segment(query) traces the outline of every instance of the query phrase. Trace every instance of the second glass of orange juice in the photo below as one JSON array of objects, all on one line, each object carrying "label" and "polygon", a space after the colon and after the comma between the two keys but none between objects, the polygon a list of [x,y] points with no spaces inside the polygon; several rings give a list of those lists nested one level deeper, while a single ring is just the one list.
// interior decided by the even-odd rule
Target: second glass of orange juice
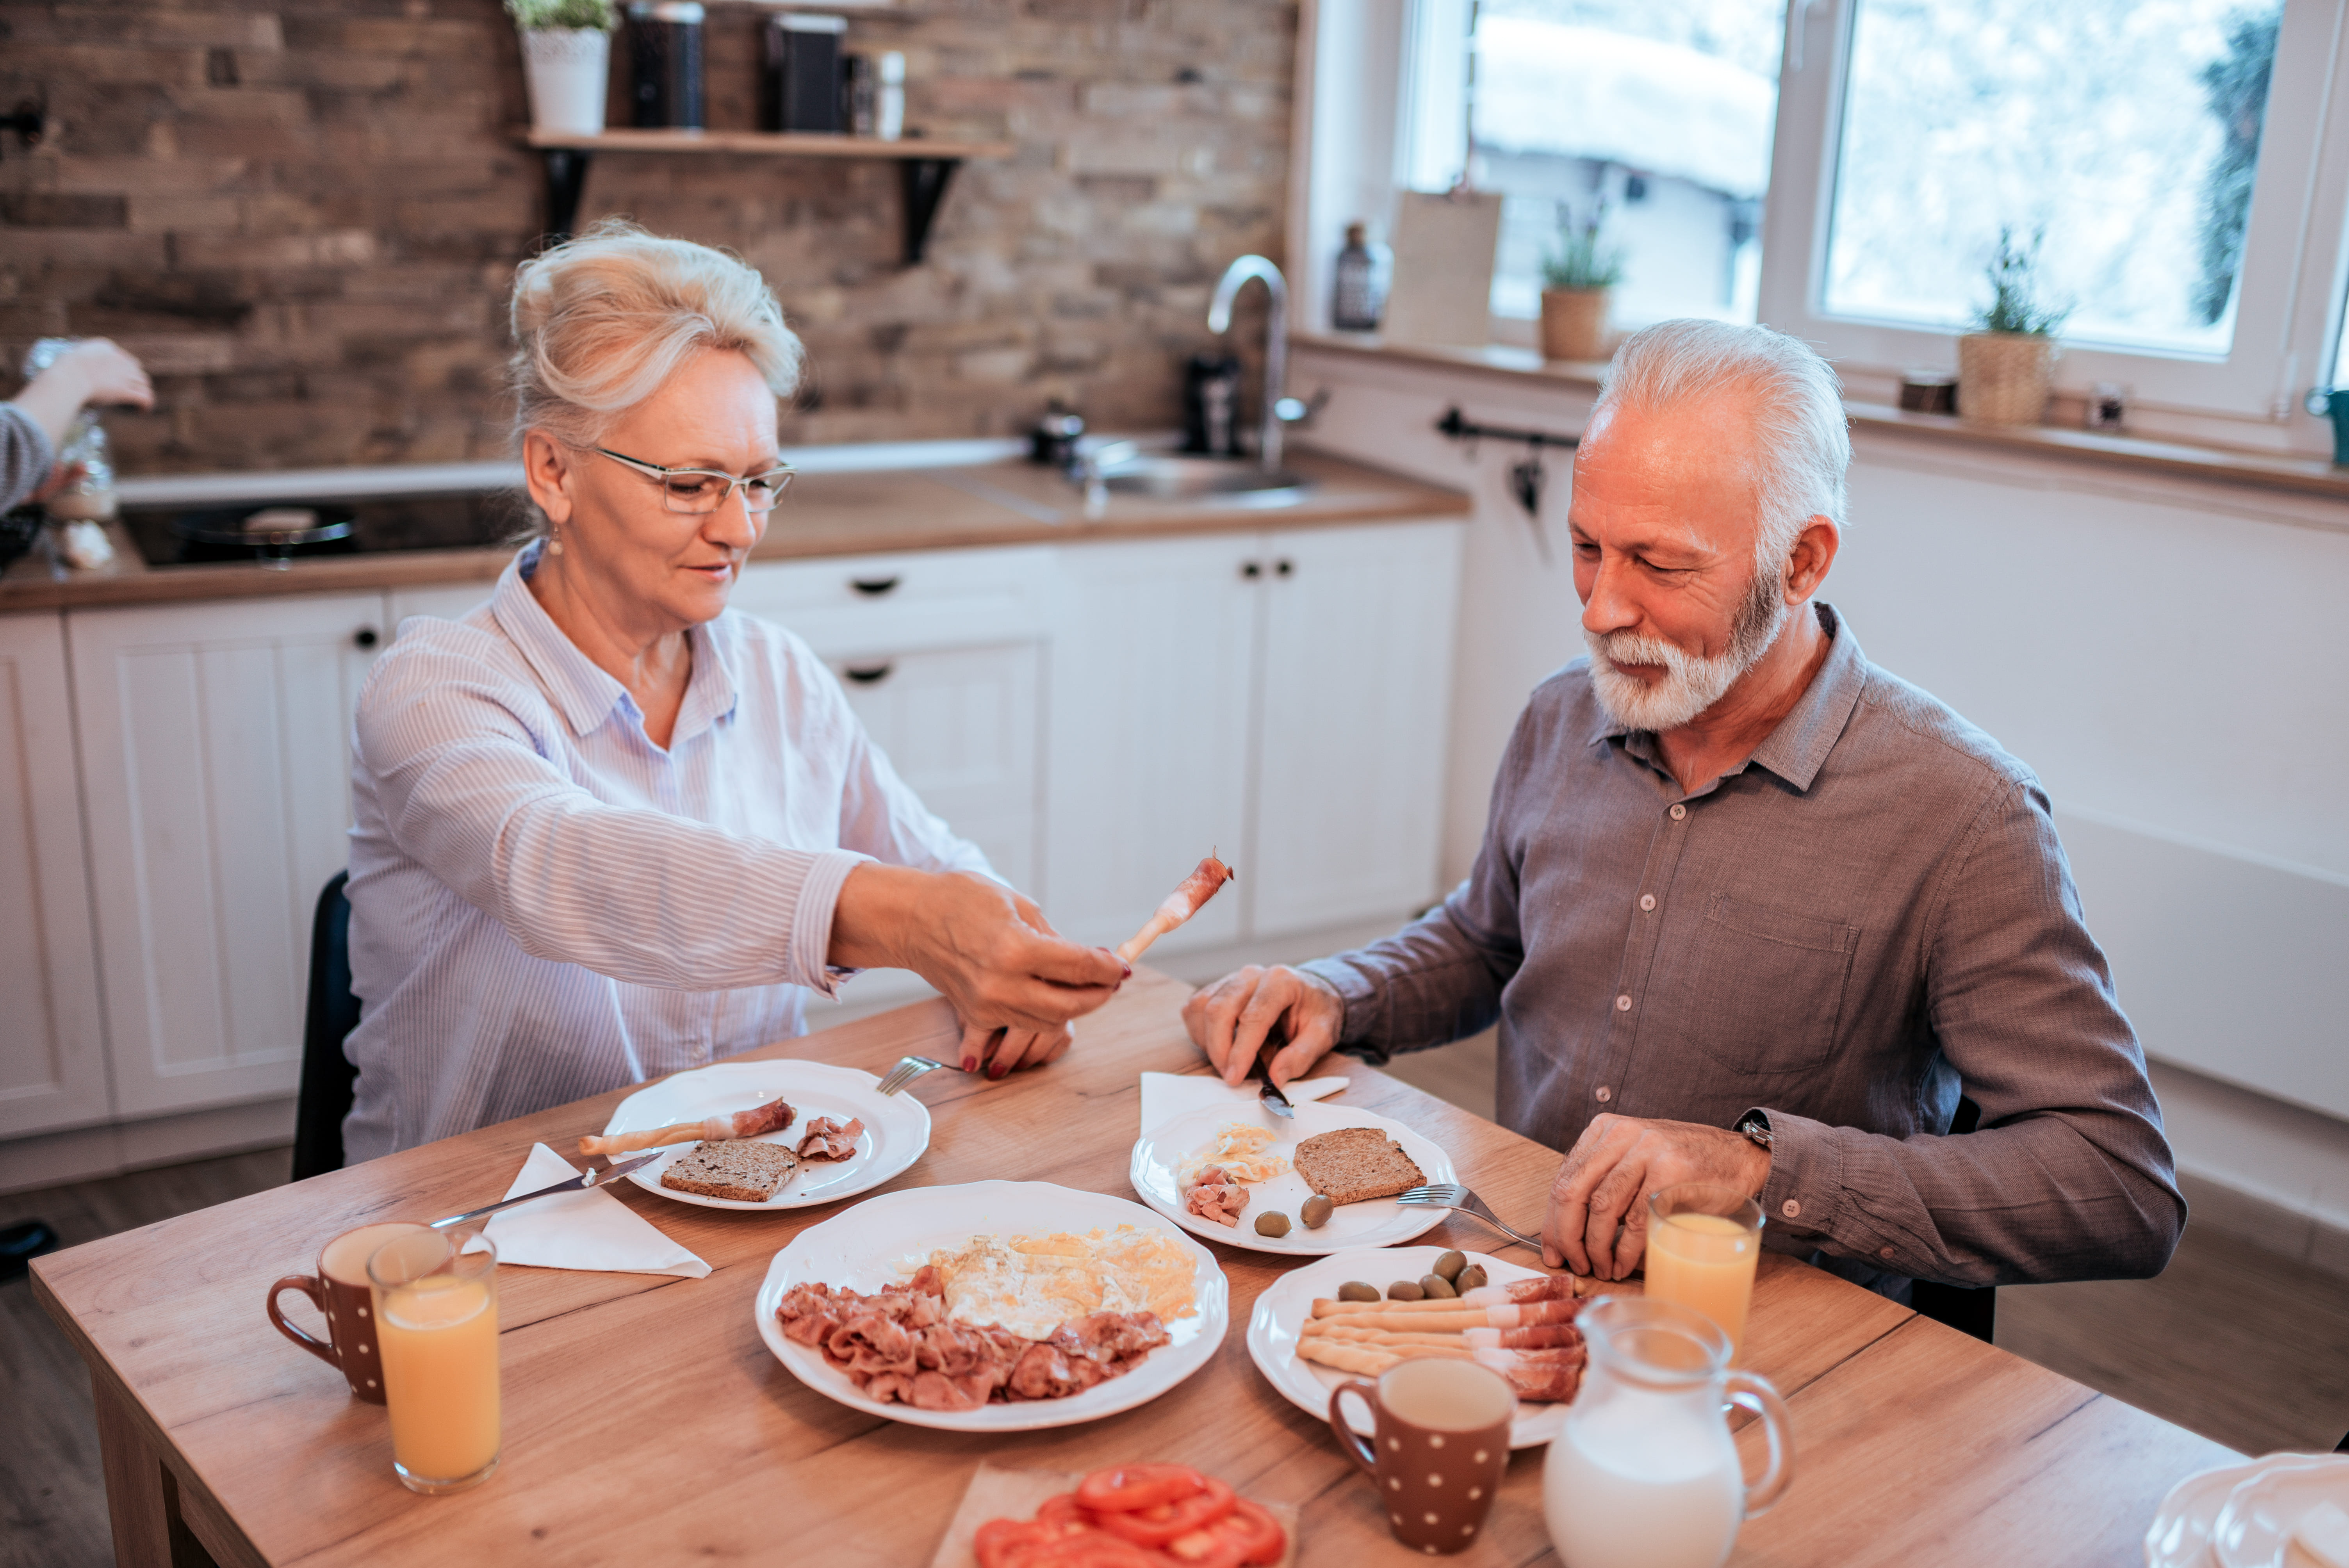
[{"label": "second glass of orange juice", "polygon": [[1689,1306],[1711,1317],[1731,1338],[1733,1358],[1742,1352],[1742,1342],[1758,1258],[1763,1213],[1754,1200],[1728,1188],[1690,1182],[1661,1189],[1651,1195],[1645,1266],[1647,1295]]},{"label": "second glass of orange juice", "polygon": [[379,1247],[368,1263],[397,1473],[409,1490],[430,1494],[460,1491],[488,1479],[497,1465],[502,1444],[494,1245],[486,1239],[427,1231],[404,1235]]}]

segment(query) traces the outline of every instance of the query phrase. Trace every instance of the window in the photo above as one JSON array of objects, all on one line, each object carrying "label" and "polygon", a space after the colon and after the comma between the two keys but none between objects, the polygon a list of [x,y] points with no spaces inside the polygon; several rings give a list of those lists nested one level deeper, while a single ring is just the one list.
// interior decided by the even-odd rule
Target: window
[{"label": "window", "polygon": [[1312,175],[1297,242],[1324,267],[1346,207],[1377,223],[1395,189],[1444,189],[1461,175],[1505,198],[1491,306],[1496,340],[1524,342],[1560,213],[1603,218],[1626,263],[1613,313],[1620,326],[1685,314],[1766,322],[1813,342],[1839,365],[1857,397],[1888,400],[1900,370],[1952,366],[1955,339],[1989,298],[1984,269],[2002,233],[2036,251],[2045,294],[2065,305],[2058,392],[2120,383],[2137,429],[2272,447],[2328,450],[2324,430],[2299,410],[2307,387],[2349,377],[2349,342],[2339,327],[2349,289],[2349,0],[1318,0]]}]

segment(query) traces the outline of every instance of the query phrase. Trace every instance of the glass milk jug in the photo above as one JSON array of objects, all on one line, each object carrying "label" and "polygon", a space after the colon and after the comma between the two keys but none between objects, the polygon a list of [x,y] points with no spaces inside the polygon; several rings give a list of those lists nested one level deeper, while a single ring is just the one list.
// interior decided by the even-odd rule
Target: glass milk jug
[{"label": "glass milk jug", "polygon": [[[1710,1319],[1682,1305],[1640,1296],[1608,1295],[1595,1300],[1578,1317],[1591,1358],[1584,1382],[1561,1433],[1549,1444],[1543,1480],[1545,1513],[1551,1540],[1567,1568],[1717,1568],[1728,1558],[1742,1522],[1771,1507],[1793,1478],[1790,1416],[1774,1386],[1757,1375],[1729,1371],[1730,1341]],[[1754,1486],[1746,1486],[1724,1408],[1732,1403],[1751,1409],[1761,1418],[1768,1441],[1768,1468]]]}]

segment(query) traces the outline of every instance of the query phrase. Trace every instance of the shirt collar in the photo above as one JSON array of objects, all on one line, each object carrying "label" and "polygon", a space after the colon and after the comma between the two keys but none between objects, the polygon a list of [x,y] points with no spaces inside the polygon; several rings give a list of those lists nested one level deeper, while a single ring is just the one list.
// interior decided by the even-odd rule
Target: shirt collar
[{"label": "shirt collar", "polygon": [[[1821,601],[1815,607],[1822,627],[1830,639],[1828,655],[1796,704],[1752,753],[1747,764],[1764,767],[1799,790],[1807,790],[1848,721],[1865,683],[1865,658],[1853,635],[1830,605]],[[1597,746],[1620,739],[1643,760],[1661,769],[1651,736],[1615,721],[1601,705],[1589,741]]]},{"label": "shirt collar", "polygon": [[[493,616],[535,673],[575,735],[583,738],[601,727],[622,704],[633,714],[635,703],[623,684],[591,661],[554,622],[528,587],[527,577],[537,566],[541,546],[533,542],[519,552],[501,574],[491,602]],[[738,690],[728,650],[708,624],[688,629],[693,657],[688,686],[671,740],[671,748],[730,715],[738,703]]]}]

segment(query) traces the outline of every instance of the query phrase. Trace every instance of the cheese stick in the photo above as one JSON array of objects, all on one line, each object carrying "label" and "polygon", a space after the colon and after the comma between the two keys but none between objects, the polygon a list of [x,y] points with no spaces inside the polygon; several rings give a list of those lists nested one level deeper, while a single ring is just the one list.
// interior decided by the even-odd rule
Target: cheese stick
[{"label": "cheese stick", "polygon": [[1311,1318],[1402,1330],[1460,1329],[1487,1326],[1509,1328],[1571,1323],[1585,1303],[1578,1299],[1549,1300],[1516,1304],[1475,1305],[1455,1299],[1415,1302],[1344,1303],[1319,1300],[1312,1303]]},{"label": "cheese stick", "polygon": [[[1444,1313],[1398,1314],[1354,1314],[1308,1320],[1314,1323],[1413,1333],[1454,1333],[1472,1327],[1491,1326],[1485,1311],[1468,1309]],[[1445,1303],[1455,1307],[1457,1303]]]},{"label": "cheese stick", "polygon": [[1577,1346],[1584,1343],[1581,1332],[1573,1324],[1548,1324],[1519,1327],[1473,1327],[1464,1331],[1461,1337],[1472,1348],[1532,1349]]},{"label": "cheese stick", "polygon": [[722,1140],[750,1138],[786,1129],[796,1119],[796,1110],[781,1099],[746,1111],[714,1115],[702,1121],[676,1124],[664,1128],[609,1136],[590,1135],[580,1139],[579,1152],[583,1155],[616,1155],[697,1140]]},{"label": "cheese stick", "polygon": [[1459,1299],[1434,1298],[1416,1300],[1384,1299],[1366,1302],[1322,1298],[1312,1302],[1311,1315],[1315,1319],[1368,1314],[1409,1314],[1448,1313],[1480,1309]]},{"label": "cheese stick", "polygon": [[1235,873],[1212,852],[1194,870],[1163,903],[1136,934],[1115,950],[1129,964],[1135,960],[1153,942],[1194,916]]},{"label": "cheese stick", "polygon": [[[1340,1320],[1310,1320],[1304,1326],[1303,1339],[1322,1338],[1339,1342],[1381,1346],[1399,1346],[1423,1344],[1467,1347],[1472,1343],[1461,1332],[1404,1332],[1345,1325]],[[1492,1329],[1470,1329],[1468,1334],[1515,1332]]]},{"label": "cheese stick", "polygon": [[1476,1354],[1463,1347],[1413,1346],[1381,1346],[1319,1340],[1300,1343],[1298,1354],[1300,1358],[1341,1370],[1375,1375],[1402,1361],[1416,1359],[1473,1360]]}]

